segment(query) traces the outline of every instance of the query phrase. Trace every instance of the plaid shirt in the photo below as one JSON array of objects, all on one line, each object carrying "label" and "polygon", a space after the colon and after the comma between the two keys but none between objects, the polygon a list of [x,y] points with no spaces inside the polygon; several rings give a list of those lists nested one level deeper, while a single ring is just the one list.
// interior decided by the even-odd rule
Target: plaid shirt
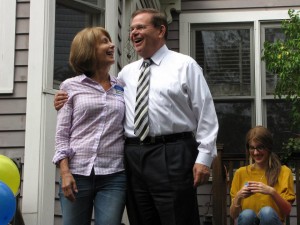
[{"label": "plaid shirt", "polygon": [[125,106],[123,96],[123,88],[119,81],[114,77],[110,77],[112,86],[109,90],[105,91],[101,85],[84,75],[80,75],[73,78],[68,79],[62,83],[60,89],[66,91],[69,97],[67,102],[58,112],[57,118],[56,141],[56,151],[52,162],[56,164],[61,160],[68,157],[70,171],[74,174],[89,176],[94,167],[95,175],[101,175],[110,174],[124,170],[123,160],[124,154],[124,148],[123,125]]}]

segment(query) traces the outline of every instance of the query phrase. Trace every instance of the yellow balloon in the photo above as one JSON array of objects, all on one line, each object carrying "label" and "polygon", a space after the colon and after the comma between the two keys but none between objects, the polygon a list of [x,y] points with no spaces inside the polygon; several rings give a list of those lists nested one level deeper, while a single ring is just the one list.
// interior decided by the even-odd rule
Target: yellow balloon
[{"label": "yellow balloon", "polygon": [[20,174],[18,169],[15,163],[9,158],[3,155],[0,155],[0,181],[1,181],[7,185],[11,189],[15,196],[17,194],[19,189],[20,183]]}]

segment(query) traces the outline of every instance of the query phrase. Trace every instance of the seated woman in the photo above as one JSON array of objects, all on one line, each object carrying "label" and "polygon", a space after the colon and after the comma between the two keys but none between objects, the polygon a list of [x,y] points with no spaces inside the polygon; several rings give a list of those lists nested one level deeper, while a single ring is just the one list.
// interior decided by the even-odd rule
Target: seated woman
[{"label": "seated woman", "polygon": [[239,168],[234,175],[230,192],[232,203],[230,207],[230,216],[235,219],[237,225],[252,225],[256,224],[265,225],[283,225],[285,218],[291,211],[291,205],[295,199],[293,176],[291,170],[287,167],[281,164],[276,154],[272,152],[273,140],[272,135],[269,130],[261,126],[256,126],[248,131],[246,138],[247,153],[249,156],[250,165]]}]

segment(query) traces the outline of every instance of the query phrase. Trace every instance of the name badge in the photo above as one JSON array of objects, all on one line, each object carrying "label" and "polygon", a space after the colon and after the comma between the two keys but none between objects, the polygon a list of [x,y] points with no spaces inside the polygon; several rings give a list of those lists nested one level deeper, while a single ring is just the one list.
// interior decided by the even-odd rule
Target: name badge
[{"label": "name badge", "polygon": [[124,88],[123,87],[118,85],[114,85],[115,95],[123,95],[124,91]]}]

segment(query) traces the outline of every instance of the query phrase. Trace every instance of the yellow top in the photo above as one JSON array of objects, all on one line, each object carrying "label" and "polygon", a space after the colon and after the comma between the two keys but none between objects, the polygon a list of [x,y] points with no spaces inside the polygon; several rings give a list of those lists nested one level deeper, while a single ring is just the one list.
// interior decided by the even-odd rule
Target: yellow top
[{"label": "yellow top", "polygon": [[[266,178],[264,175],[265,171],[261,169],[255,168],[250,165],[239,168],[235,173],[232,182],[230,193],[232,199],[235,197],[237,192],[244,186],[246,182],[250,181],[254,181],[261,182],[267,184]],[[287,166],[282,166],[278,179],[278,181],[274,187],[277,192],[282,198],[292,203],[295,199],[294,186],[294,182],[291,170]],[[262,207],[269,206],[273,208],[277,212],[279,217],[280,217],[281,221],[285,220],[284,216],[279,210],[276,204],[270,195],[260,194],[262,193],[256,193],[249,197],[242,200],[241,204],[242,210],[247,209],[251,209],[258,213]]]}]

